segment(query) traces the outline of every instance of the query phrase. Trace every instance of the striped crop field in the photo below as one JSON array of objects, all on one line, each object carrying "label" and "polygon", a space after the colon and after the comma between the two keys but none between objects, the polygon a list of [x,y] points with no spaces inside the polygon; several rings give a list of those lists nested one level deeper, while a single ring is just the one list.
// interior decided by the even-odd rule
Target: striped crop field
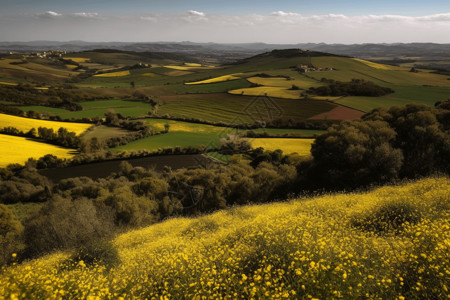
[{"label": "striped crop field", "polygon": [[285,88],[280,87],[264,86],[260,86],[262,87],[257,87],[237,89],[229,91],[228,93],[236,95],[257,96],[267,96],[276,98],[295,99],[301,99],[300,91],[296,90],[289,90]]}]

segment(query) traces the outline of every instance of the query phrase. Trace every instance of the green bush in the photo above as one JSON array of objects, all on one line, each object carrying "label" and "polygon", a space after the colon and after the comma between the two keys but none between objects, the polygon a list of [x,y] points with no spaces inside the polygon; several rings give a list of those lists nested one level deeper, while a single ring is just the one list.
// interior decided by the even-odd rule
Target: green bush
[{"label": "green bush", "polygon": [[114,232],[113,216],[111,210],[105,207],[96,207],[92,200],[83,198],[73,201],[68,198],[64,198],[57,196],[45,203],[39,213],[26,222],[24,234],[27,246],[27,256],[33,256],[40,255],[44,253],[48,253],[56,249],[65,249],[79,246],[94,240],[109,236]]},{"label": "green bush", "polygon": [[401,231],[405,224],[417,224],[421,218],[420,211],[410,203],[404,202],[394,202],[392,203],[388,203],[378,208],[368,216],[358,220],[353,220],[353,226],[364,230],[379,233],[383,233],[392,232],[397,233]]},{"label": "green bush", "polygon": [[120,260],[117,248],[110,242],[103,240],[98,241],[91,241],[82,246],[78,248],[75,252],[64,264],[64,266],[69,267],[73,267],[78,265],[83,264],[88,267],[98,265],[104,266],[109,269],[119,264]]},{"label": "green bush", "polygon": [[0,266],[5,264],[9,262],[13,259],[13,253],[16,253],[22,250],[23,246],[22,240],[22,236],[23,226],[19,221],[15,220],[12,211],[6,206],[0,203]]}]

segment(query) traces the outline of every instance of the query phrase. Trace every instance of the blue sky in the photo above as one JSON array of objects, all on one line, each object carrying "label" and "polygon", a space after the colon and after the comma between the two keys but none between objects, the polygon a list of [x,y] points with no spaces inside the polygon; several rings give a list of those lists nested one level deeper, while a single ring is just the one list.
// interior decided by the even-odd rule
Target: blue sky
[{"label": "blue sky", "polygon": [[222,14],[238,14],[242,15],[254,13],[265,14],[280,10],[296,12],[304,14],[326,14],[330,13],[351,15],[366,14],[396,14],[416,16],[426,14],[436,14],[450,11],[450,0],[444,0],[357,0],[299,0],[295,1],[281,0],[204,0],[104,0],[0,0],[2,13],[12,13],[37,12],[51,10],[55,10],[63,12],[69,12],[81,10],[90,10],[110,14],[139,13],[143,12],[154,13],[182,12],[188,10],[200,10],[207,13]]},{"label": "blue sky", "polygon": [[251,42],[284,43],[320,42],[335,43],[396,42],[427,42],[450,43],[450,0],[300,0],[294,1],[278,0],[105,0],[0,0],[0,41],[62,40],[111,41],[183,41],[188,40],[198,42]]}]

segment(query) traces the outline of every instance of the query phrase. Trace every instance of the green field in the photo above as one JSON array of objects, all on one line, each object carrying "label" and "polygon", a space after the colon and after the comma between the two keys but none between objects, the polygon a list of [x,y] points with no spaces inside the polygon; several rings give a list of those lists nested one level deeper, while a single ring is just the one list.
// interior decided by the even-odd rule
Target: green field
[{"label": "green field", "polygon": [[129,151],[136,150],[146,150],[151,151],[164,148],[170,148],[179,147],[183,148],[191,146],[192,147],[196,147],[203,145],[213,148],[219,145],[220,136],[215,133],[207,133],[185,132],[168,132],[170,133],[153,136],[135,141],[123,146],[116,147],[110,150],[117,151],[121,151],[125,150]]},{"label": "green field", "polygon": [[395,105],[401,106],[413,102],[425,104],[433,107],[436,102],[444,100],[450,97],[450,87],[435,87],[413,86],[396,86],[390,85],[390,87],[395,90],[395,93],[381,97],[344,97],[336,101],[336,103],[367,112],[378,107],[389,107]]},{"label": "green field", "polygon": [[89,140],[94,137],[100,140],[104,140],[109,138],[126,136],[132,132],[129,131],[121,128],[104,126],[105,125],[99,125],[101,126],[96,126],[87,131],[82,135],[82,139],[85,140]]},{"label": "green field", "polygon": [[125,116],[134,117],[140,117],[148,115],[148,112],[152,110],[152,106],[150,104],[136,101],[114,100],[103,100],[99,101],[83,102],[79,103],[84,109],[80,111],[70,111],[63,109],[40,106],[18,106],[21,110],[26,111],[32,110],[51,115],[57,115],[64,119],[75,119],[99,117],[102,118],[107,110],[112,110]]},{"label": "green field", "polygon": [[332,110],[337,105],[324,101],[287,99],[258,97],[234,95],[220,94],[199,94],[174,96],[160,97],[164,101],[157,112],[161,115],[168,114],[174,117],[178,117],[197,118],[203,120],[215,122],[226,122],[232,124],[253,123],[257,120],[290,119],[297,120],[304,120],[315,115]]}]

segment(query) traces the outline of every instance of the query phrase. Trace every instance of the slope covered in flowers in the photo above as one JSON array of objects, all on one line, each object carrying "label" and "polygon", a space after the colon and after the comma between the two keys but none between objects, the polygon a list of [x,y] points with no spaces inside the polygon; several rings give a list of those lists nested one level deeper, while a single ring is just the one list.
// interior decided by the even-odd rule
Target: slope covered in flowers
[{"label": "slope covered in flowers", "polygon": [[368,193],[341,194],[294,200],[283,203],[237,207],[198,218],[175,218],[159,224],[118,236],[113,242],[119,251],[121,263],[107,272],[106,266],[88,267],[82,260],[71,270],[60,266],[67,257],[69,253],[59,253],[4,269],[0,275],[0,298],[9,299],[25,298],[68,299],[97,297],[109,299],[172,298],[202,299],[225,298],[272,298],[329,299],[335,298],[432,299],[446,299],[449,295],[450,281],[450,178],[432,178],[397,186],[380,188]]}]

